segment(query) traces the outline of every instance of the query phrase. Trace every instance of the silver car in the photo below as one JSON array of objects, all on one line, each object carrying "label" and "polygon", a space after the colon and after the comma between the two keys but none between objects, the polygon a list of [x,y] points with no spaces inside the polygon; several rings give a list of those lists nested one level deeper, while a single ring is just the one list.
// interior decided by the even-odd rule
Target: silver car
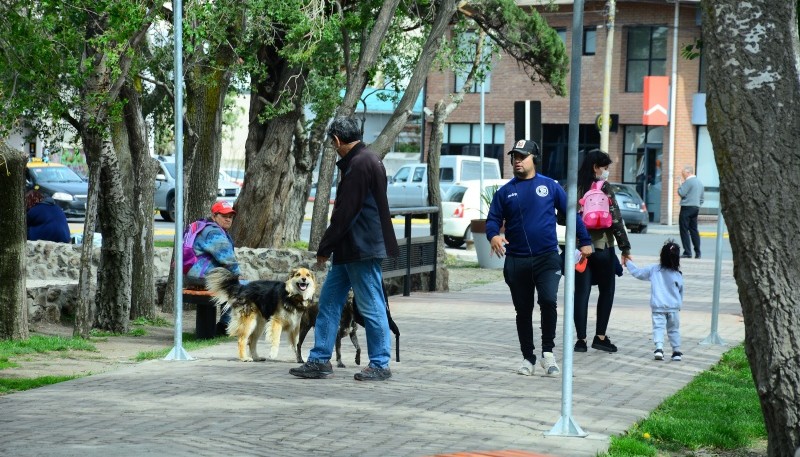
[{"label": "silver car", "polygon": [[[160,169],[156,177],[156,186],[154,198],[155,209],[159,210],[162,217],[165,221],[172,222],[175,220],[175,177],[176,171],[174,157],[166,156],[157,156]],[[237,184],[228,181],[224,179],[221,173],[218,180],[217,201],[228,201],[233,204],[238,196],[241,189]]]}]

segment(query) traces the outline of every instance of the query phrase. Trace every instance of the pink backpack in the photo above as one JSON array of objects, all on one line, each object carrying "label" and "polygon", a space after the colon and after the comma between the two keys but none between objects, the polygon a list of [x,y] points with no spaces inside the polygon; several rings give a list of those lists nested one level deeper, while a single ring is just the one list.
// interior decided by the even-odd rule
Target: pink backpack
[{"label": "pink backpack", "polygon": [[183,272],[185,275],[198,260],[194,251],[193,246],[196,237],[203,229],[211,223],[211,222],[204,219],[193,222],[189,225],[184,233],[183,244]]},{"label": "pink backpack", "polygon": [[579,201],[582,206],[582,219],[587,229],[603,229],[611,227],[612,223],[612,217],[610,211],[610,199],[601,189],[604,181],[595,181],[590,188]]}]

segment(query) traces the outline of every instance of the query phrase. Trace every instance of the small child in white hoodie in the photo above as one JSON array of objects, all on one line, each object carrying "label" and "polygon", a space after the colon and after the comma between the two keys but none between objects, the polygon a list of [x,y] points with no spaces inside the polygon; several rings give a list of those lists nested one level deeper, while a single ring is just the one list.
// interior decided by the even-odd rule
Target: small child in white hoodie
[{"label": "small child in white hoodie", "polygon": [[641,268],[637,268],[635,264],[629,259],[626,263],[629,272],[638,279],[651,281],[651,297],[650,304],[652,312],[653,338],[656,348],[654,352],[654,360],[663,360],[663,336],[665,328],[673,351],[671,358],[674,361],[680,361],[683,355],[680,349],[680,323],[679,312],[682,305],[683,295],[683,278],[680,269],[680,246],[670,239],[666,241],[660,252],[660,263]]}]

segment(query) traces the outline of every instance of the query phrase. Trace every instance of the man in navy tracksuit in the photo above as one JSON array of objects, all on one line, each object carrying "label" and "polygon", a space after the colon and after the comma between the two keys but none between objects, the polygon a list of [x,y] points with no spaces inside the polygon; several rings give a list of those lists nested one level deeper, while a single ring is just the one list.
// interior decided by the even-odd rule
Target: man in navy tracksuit
[{"label": "man in navy tracksuit", "polygon": [[[534,161],[541,154],[538,145],[532,140],[519,140],[509,153],[514,169],[514,178],[497,190],[490,206],[486,227],[486,234],[494,254],[505,257],[504,278],[509,287],[516,312],[516,324],[523,361],[517,373],[532,376],[536,360],[534,352],[532,316],[534,305],[534,291],[538,292],[538,302],[540,306],[542,335],[542,356],[541,365],[548,377],[560,374],[560,370],[553,354],[554,342],[557,320],[557,294],[562,268],[556,232],[556,210],[566,212],[567,196],[561,186],[552,179],[536,173]],[[576,218],[576,229],[581,255],[587,257],[592,254],[591,239],[580,218]],[[501,233],[502,226],[506,233]]]}]

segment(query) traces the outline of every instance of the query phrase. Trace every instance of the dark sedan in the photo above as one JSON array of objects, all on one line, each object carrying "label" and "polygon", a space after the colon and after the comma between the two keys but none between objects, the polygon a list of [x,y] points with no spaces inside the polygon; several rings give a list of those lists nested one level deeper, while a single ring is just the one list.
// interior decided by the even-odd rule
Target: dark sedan
[{"label": "dark sedan", "polygon": [[648,212],[645,203],[638,194],[633,185],[617,183],[609,183],[612,187],[616,201],[620,209],[622,217],[626,226],[631,233],[646,233],[649,220]]},{"label": "dark sedan", "polygon": [[47,163],[39,161],[32,161],[27,164],[26,173],[26,187],[30,189],[34,188],[51,197],[64,212],[68,218],[81,218],[85,216],[86,204],[88,189],[88,183],[67,166],[57,163]]}]

